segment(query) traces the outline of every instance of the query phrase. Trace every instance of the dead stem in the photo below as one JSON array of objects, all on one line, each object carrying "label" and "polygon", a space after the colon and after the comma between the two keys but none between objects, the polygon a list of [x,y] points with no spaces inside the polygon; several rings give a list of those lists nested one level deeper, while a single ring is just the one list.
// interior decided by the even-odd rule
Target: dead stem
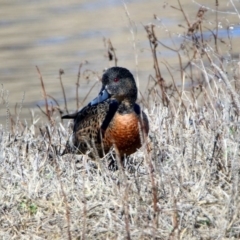
[{"label": "dead stem", "polygon": [[161,90],[162,96],[162,101],[164,105],[164,106],[168,106],[168,100],[166,96],[165,82],[161,74],[160,68],[158,63],[157,52],[156,54],[157,44],[157,39],[154,30],[154,25],[151,24],[150,26],[146,26],[144,27],[148,35],[148,41],[149,39],[150,46],[152,53],[154,65],[154,69],[156,74],[157,83],[159,84]]},{"label": "dead stem", "polygon": [[76,85],[76,106],[78,110],[80,108],[79,103],[79,97],[78,93],[80,85],[81,70],[83,64],[82,63],[79,65],[78,74]]},{"label": "dead stem", "polygon": [[48,106],[48,103],[47,96],[43,80],[42,75],[37,65],[36,67],[39,77],[41,83],[41,87],[42,89],[43,95],[45,102],[45,107],[46,111],[45,114],[47,117],[50,123],[52,119],[51,118]]},{"label": "dead stem", "polygon": [[65,109],[68,115],[69,112],[68,111],[67,105],[67,101],[64,87],[62,81],[62,75],[64,74],[64,70],[62,69],[60,69],[59,72],[59,78],[62,91],[64,99]]},{"label": "dead stem", "polygon": [[117,66],[117,62],[118,60],[116,55],[116,51],[110,39],[106,40],[105,38],[103,39],[104,43],[105,48],[106,46],[107,53],[107,57],[109,61],[115,60],[114,61],[114,66]]}]

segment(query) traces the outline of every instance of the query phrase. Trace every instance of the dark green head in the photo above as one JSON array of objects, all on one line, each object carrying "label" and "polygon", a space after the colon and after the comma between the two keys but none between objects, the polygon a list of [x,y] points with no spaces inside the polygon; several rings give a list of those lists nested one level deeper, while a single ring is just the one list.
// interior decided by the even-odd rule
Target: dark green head
[{"label": "dark green head", "polygon": [[137,88],[135,80],[133,76],[130,71],[125,68],[119,67],[112,67],[107,70],[103,75],[102,80],[102,88],[97,98],[96,98],[89,104],[93,105],[101,102],[106,100],[107,99],[111,98],[113,100],[117,100],[119,103],[124,102],[130,104],[134,104],[137,99]]},{"label": "dark green head", "polygon": [[131,102],[135,102],[137,99],[137,89],[135,80],[133,76],[130,71],[125,68],[117,67],[113,67],[109,69],[103,74],[102,80],[103,86],[111,96],[111,98],[115,98],[116,99],[120,102],[124,100],[130,101]]}]

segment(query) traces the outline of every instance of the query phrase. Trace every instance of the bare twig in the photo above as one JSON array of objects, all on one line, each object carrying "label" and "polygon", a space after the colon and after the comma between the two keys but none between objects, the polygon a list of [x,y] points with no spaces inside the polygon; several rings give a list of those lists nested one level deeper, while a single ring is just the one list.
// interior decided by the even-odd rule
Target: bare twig
[{"label": "bare twig", "polygon": [[45,102],[45,106],[46,112],[45,116],[46,115],[49,121],[50,122],[51,122],[51,118],[48,106],[48,103],[47,96],[43,80],[42,75],[37,65],[36,67],[39,77],[41,83],[42,93],[43,91],[43,95]]},{"label": "bare twig", "polygon": [[62,77],[60,77],[64,74],[64,70],[62,69],[60,69],[59,72],[59,78],[61,86],[64,99],[65,107],[66,112],[69,113],[68,110],[67,105],[67,101],[64,87],[62,81]]},{"label": "bare twig", "polygon": [[164,106],[168,106],[168,102],[169,102],[166,96],[166,93],[165,82],[161,74],[160,68],[158,62],[156,50],[158,43],[154,30],[154,25],[151,24],[150,26],[145,26],[145,29],[148,35],[148,39],[150,44],[150,46],[152,53],[154,65],[155,73],[156,73],[156,77],[157,81],[160,86],[161,91],[162,95],[162,101],[164,105]]},{"label": "bare twig", "polygon": [[106,42],[107,46],[107,54],[109,61],[115,60],[114,61],[114,65],[117,66],[117,62],[118,60],[116,54],[115,48],[114,48],[110,39],[109,38]]},{"label": "bare twig", "polygon": [[80,80],[81,74],[82,62],[79,66],[78,72],[78,76],[76,86],[76,105],[78,110],[80,106],[79,105],[79,97],[78,93],[80,85]]}]

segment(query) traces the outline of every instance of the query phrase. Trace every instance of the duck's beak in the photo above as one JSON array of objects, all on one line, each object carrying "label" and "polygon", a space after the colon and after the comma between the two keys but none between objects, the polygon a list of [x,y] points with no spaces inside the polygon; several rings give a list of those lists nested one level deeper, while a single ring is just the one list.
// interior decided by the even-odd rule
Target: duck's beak
[{"label": "duck's beak", "polygon": [[105,87],[103,86],[100,92],[96,98],[92,100],[89,104],[91,106],[96,105],[110,98],[111,96],[107,91]]}]

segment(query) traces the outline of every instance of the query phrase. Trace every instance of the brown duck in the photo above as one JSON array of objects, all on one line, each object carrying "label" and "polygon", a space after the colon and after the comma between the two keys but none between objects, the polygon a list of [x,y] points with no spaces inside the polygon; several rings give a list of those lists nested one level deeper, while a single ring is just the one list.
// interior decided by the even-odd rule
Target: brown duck
[{"label": "brown duck", "polygon": [[87,153],[92,159],[101,158],[108,153],[113,145],[123,161],[124,156],[128,156],[141,147],[143,139],[145,139],[149,130],[149,126],[147,117],[145,113],[141,111],[140,106],[136,104],[137,96],[137,87],[133,76],[127,68],[117,67],[111,67],[103,74],[102,81],[102,87],[99,95],[86,106],[76,113],[62,116],[63,119],[74,119],[74,123],[73,132],[67,143],[66,147],[62,155],[68,153],[85,154]]}]

